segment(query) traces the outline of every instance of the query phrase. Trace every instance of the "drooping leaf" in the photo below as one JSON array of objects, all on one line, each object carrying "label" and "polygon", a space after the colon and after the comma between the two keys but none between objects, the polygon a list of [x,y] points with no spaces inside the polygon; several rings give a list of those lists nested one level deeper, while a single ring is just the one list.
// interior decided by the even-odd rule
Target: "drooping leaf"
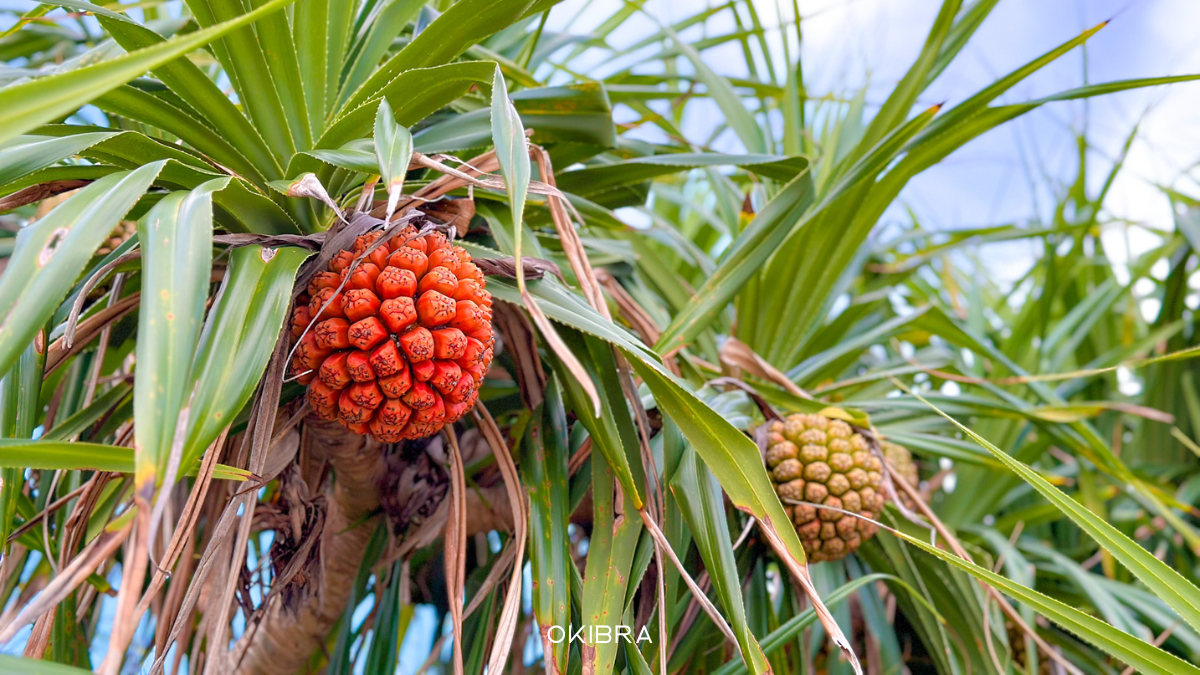
[{"label": "drooping leaf", "polygon": [[790,554],[802,564],[805,560],[804,550],[768,476],[758,448],[749,438],[700,400],[679,379],[628,352],[634,368],[649,387],[662,411],[675,421],[725,490],[735,507],[756,518],[766,526],[775,529]]},{"label": "drooping leaf", "polygon": [[296,272],[311,252],[294,246],[271,249],[255,245],[236,248],[231,254],[227,277],[204,326],[192,371],[193,375],[189,388],[191,410],[184,444],[183,461],[185,466],[194,463],[247,403],[257,387],[279,337],[291,300],[291,293]]},{"label": "drooping leaf", "polygon": [[229,178],[212,180],[190,192],[174,192],[161,199],[139,223],[138,232],[143,254],[143,292],[139,320],[134,392],[135,448],[137,455],[137,484],[163,480],[177,430],[184,428],[190,407],[188,401],[192,359],[200,333],[209,289],[212,248],[212,193],[226,186]]},{"label": "drooping leaf", "polygon": [[7,373],[33,336],[54,313],[58,303],[64,298],[97,249],[116,225],[143,195],[165,165],[162,161],[149,164],[134,171],[112,174],[96,181],[58,206],[48,215],[20,232],[10,261],[0,282],[0,343],[0,375]]},{"label": "drooping leaf", "polygon": [[719,484],[705,465],[697,461],[694,451],[689,448],[684,451],[682,459],[671,481],[671,492],[680,508],[696,543],[717,596],[720,600],[740,648],[742,662],[754,673],[765,673],[771,670],[763,651],[748,625],[741,589],[742,583],[733,549]]}]

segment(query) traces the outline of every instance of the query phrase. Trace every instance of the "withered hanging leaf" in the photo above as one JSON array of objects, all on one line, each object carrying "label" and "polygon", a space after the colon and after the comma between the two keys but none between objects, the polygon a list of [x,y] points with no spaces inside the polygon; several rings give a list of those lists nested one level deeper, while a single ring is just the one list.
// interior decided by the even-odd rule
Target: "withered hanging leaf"
[{"label": "withered hanging leaf", "polygon": [[[517,278],[515,260],[512,256],[497,258],[476,258],[472,261],[488,276],[501,276],[513,279]],[[544,259],[522,256],[522,266],[525,278],[530,279],[540,279],[548,272],[552,273],[565,283],[561,270],[556,263]]]},{"label": "withered hanging leaf", "polygon": [[8,211],[58,195],[67,193],[90,184],[92,180],[82,180],[72,179],[51,181],[30,186],[12,193],[0,199],[0,212]]},{"label": "withered hanging leaf", "polygon": [[422,204],[418,209],[427,215],[449,226],[454,227],[457,237],[463,237],[467,234],[469,225],[476,212],[474,201],[468,198],[461,198],[453,199],[448,198]]}]

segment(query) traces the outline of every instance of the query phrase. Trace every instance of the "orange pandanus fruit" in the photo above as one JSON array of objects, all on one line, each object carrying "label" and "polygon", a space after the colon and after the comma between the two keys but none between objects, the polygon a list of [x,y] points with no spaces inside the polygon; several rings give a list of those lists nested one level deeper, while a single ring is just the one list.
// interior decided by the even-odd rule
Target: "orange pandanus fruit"
[{"label": "orange pandanus fruit", "polygon": [[379,232],[357,237],[353,248],[334,255],[327,271],[317,272],[298,301],[292,317],[292,334],[298,339],[291,365],[291,375],[308,386],[307,399],[320,418],[339,421],[354,433],[371,434],[384,443],[428,437],[463,416],[477,401],[479,387],[492,360],[494,340],[491,318],[491,300],[483,275],[463,248],[450,244],[440,232],[418,237],[416,228],[410,226],[363,257],[380,236]]}]

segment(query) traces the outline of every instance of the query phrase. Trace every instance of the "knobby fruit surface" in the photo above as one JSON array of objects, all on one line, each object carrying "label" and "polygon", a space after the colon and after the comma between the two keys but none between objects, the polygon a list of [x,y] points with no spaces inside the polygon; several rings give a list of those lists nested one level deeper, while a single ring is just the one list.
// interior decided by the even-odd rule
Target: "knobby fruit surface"
[{"label": "knobby fruit surface", "polygon": [[298,299],[292,315],[292,335],[297,341],[289,373],[307,387],[307,398],[319,418],[338,421],[352,431],[387,443],[430,436],[462,417],[477,401],[479,388],[493,358],[492,299],[483,276],[466,250],[447,241],[441,233],[421,235],[410,225],[393,238],[370,251],[381,235],[375,232],[356,238],[353,248],[334,254],[327,271],[317,272]]},{"label": "knobby fruit surface", "polygon": [[[768,424],[766,463],[777,492],[799,535],[810,563],[837,560],[853,552],[876,533],[877,526],[865,519],[876,520],[884,507],[883,468],[880,459],[871,452],[866,440],[845,422],[815,414],[792,414]],[[864,518],[859,518],[844,512],[856,513]]]},{"label": "knobby fruit surface", "polygon": [[[881,441],[880,445],[884,456],[893,471],[893,475],[897,475],[914,488],[919,488],[919,469],[910,451],[903,445],[887,441]],[[911,511],[915,509],[916,505],[906,492],[897,487],[897,494],[902,504]]]}]

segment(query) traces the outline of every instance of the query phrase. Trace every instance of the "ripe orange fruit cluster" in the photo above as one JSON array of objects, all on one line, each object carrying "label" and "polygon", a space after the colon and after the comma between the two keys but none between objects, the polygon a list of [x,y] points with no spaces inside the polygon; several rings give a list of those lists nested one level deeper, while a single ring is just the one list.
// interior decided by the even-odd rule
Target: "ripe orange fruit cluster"
[{"label": "ripe orange fruit cluster", "polygon": [[371,434],[383,443],[429,436],[463,416],[477,401],[479,387],[493,357],[492,301],[483,276],[467,251],[449,243],[441,232],[420,236],[411,225],[355,264],[356,260],[381,236],[378,232],[357,237],[353,247],[334,255],[327,271],[317,272],[300,298],[292,316],[292,334],[299,339],[291,364],[291,374],[308,387],[307,399],[322,419],[337,420],[354,433]]}]

